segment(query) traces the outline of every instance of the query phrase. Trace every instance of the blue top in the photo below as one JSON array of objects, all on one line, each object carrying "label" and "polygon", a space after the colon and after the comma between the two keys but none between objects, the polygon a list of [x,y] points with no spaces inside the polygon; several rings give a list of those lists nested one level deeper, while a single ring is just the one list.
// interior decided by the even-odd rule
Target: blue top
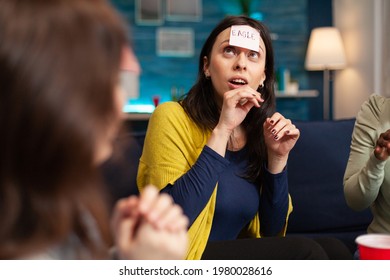
[{"label": "blue top", "polygon": [[273,236],[278,234],[284,227],[288,209],[288,192],[287,169],[278,174],[272,174],[265,170],[264,185],[261,192],[259,186],[240,176],[245,173],[248,163],[245,157],[246,149],[235,152],[227,150],[224,158],[206,145],[193,167],[185,174],[176,181],[174,185],[169,185],[161,191],[170,194],[176,203],[180,205],[192,224],[207,203],[217,183],[218,185],[216,206],[209,240],[231,240],[236,239],[241,231],[253,218],[258,211],[259,213],[262,236]]}]

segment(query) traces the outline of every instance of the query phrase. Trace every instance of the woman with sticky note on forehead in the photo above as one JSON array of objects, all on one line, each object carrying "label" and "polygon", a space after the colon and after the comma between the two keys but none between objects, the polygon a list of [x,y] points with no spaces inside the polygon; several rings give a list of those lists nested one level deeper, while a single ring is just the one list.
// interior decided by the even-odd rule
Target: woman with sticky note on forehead
[{"label": "woman with sticky note on forehead", "polygon": [[284,238],[288,217],[293,207],[289,196],[286,165],[289,153],[301,134],[294,124],[275,110],[273,48],[268,30],[262,23],[244,16],[230,16],[221,21],[210,34],[200,53],[197,82],[179,102],[167,102],[158,106],[151,117],[139,166],[137,182],[140,189],[147,184],[153,184],[172,196],[175,202],[181,205],[190,222],[188,231],[190,242],[187,259],[327,259],[328,255],[318,243],[304,238]]}]

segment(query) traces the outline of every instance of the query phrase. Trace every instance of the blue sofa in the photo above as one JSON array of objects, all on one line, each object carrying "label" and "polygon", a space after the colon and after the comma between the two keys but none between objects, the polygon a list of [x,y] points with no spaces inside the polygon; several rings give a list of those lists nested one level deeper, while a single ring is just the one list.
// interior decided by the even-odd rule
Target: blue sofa
[{"label": "blue sofa", "polygon": [[[354,119],[334,121],[306,121],[294,122],[301,132],[301,136],[289,157],[288,169],[289,189],[293,202],[294,209],[290,217],[287,235],[301,235],[311,237],[317,237],[332,236],[338,238],[344,242],[353,253],[356,249],[355,238],[364,232],[372,218],[370,210],[359,212],[352,211],[346,204],[343,193],[343,177],[349,154],[351,136],[354,124]],[[137,194],[136,179],[138,160],[141,154],[145,133],[141,132],[126,133],[120,140],[121,153],[104,164],[102,169],[113,203],[117,199],[132,194]]]}]

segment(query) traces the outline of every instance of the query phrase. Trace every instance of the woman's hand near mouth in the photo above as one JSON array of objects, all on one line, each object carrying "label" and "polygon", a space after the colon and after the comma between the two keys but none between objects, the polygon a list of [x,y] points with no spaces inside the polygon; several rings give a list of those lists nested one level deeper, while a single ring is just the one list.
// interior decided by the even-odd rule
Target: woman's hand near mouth
[{"label": "woman's hand near mouth", "polygon": [[207,145],[221,155],[224,156],[227,143],[234,129],[240,125],[252,107],[260,107],[264,101],[260,93],[255,90],[248,85],[244,85],[228,91],[224,93],[220,117],[217,125],[214,129]]},{"label": "woman's hand near mouth", "polygon": [[241,85],[235,84],[233,88],[229,91],[225,92],[223,100],[223,104],[225,104],[228,100],[237,106],[238,104],[242,106],[246,105],[247,104],[249,100],[251,104],[248,104],[247,109],[247,113],[253,106],[258,107],[260,107],[261,103],[265,101],[261,98],[261,94],[252,88],[247,84],[243,84]]}]

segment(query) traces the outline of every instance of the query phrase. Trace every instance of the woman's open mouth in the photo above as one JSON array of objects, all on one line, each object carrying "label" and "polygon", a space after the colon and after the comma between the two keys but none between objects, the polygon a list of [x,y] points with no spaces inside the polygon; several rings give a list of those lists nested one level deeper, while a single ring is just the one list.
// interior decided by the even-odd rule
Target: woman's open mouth
[{"label": "woman's open mouth", "polygon": [[247,81],[243,79],[239,78],[236,78],[229,80],[229,84],[232,89],[237,88],[243,86],[247,84]]}]

